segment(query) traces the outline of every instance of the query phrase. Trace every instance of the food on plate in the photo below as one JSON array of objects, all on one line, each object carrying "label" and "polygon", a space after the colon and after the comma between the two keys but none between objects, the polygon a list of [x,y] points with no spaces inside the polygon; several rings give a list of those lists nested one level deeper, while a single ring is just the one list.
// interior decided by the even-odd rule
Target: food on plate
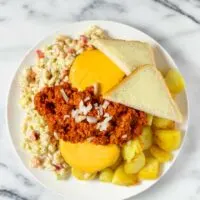
[{"label": "food on plate", "polygon": [[114,173],[112,169],[111,168],[108,168],[104,169],[104,170],[100,172],[99,179],[100,181],[105,182],[112,182],[113,177]]},{"label": "food on plate", "polygon": [[95,47],[101,51],[117,65],[126,75],[130,75],[132,71],[133,71],[138,67],[146,65],[150,65],[155,66],[154,56],[153,53],[153,49],[150,44],[144,42],[136,41],[129,41],[114,39],[96,39],[92,41],[92,43]]},{"label": "food on plate", "polygon": [[90,139],[93,143],[106,145],[107,144],[115,144],[122,145],[134,137],[141,134],[143,125],[146,124],[146,115],[144,112],[135,110],[124,105],[113,102],[109,102],[105,100],[100,96],[95,95],[93,86],[83,91],[79,91],[71,86],[69,83],[63,83],[65,84],[53,87],[46,87],[36,94],[34,100],[35,108],[41,116],[43,116],[47,123],[51,132],[56,132],[59,138],[75,143],[79,142],[83,142]]},{"label": "food on plate", "polygon": [[56,132],[50,132],[47,124],[43,117],[36,111],[34,104],[34,96],[45,87],[58,85],[69,81],[69,70],[77,55],[91,48],[90,39],[107,37],[104,31],[98,27],[94,26],[83,35],[81,35],[77,38],[72,38],[65,35],[60,35],[50,44],[36,51],[36,57],[35,64],[26,67],[21,76],[19,81],[21,90],[19,103],[26,113],[22,126],[22,131],[23,135],[22,140],[22,148],[28,152],[31,157],[30,160],[30,166],[50,171],[54,173],[58,180],[67,178],[70,171],[70,167],[64,160],[59,149],[59,138]]},{"label": "food on plate", "polygon": [[175,124],[174,121],[158,117],[154,117],[153,119],[152,126],[157,129],[170,129],[174,128]]},{"label": "food on plate", "polygon": [[72,175],[76,178],[80,180],[90,180],[95,179],[95,178],[97,174],[96,173],[92,173],[84,172],[78,169],[72,168],[71,172],[72,170]]},{"label": "food on plate", "polygon": [[143,151],[143,147],[141,142],[137,139],[133,140],[131,140],[124,145],[122,149],[122,155],[125,161],[130,162],[135,156],[139,154]]},{"label": "food on plate", "polygon": [[152,131],[150,126],[147,126],[143,127],[143,129],[141,135],[139,137],[140,142],[142,145],[144,150],[146,150],[150,148],[153,142],[153,136]]},{"label": "food on plate", "polygon": [[124,168],[123,164],[122,166],[121,164],[116,170],[114,173],[112,181],[113,184],[122,185],[128,186],[137,184],[138,182],[138,180],[137,175],[133,174],[129,174],[125,173]]},{"label": "food on plate", "polygon": [[156,145],[153,145],[150,149],[151,154],[161,163],[167,162],[171,160],[172,160],[173,157],[171,152],[168,152],[163,150]]},{"label": "food on plate", "polygon": [[176,69],[170,69],[166,75],[165,80],[168,87],[171,93],[172,92],[174,94],[180,93],[185,87],[185,82],[182,76],[178,70]]},{"label": "food on plate", "polygon": [[114,63],[106,56],[101,52],[100,51],[95,49],[96,50],[91,50],[83,52],[82,54],[78,55],[73,64],[70,70],[69,79],[72,84],[73,87],[83,90],[92,85],[96,83],[100,84],[100,90],[102,94],[106,92],[114,86],[118,84],[123,78],[125,74]]},{"label": "food on plate", "polygon": [[60,151],[63,157],[68,164],[74,168],[85,172],[92,173],[100,171],[115,164],[118,159],[120,154],[120,150],[118,146],[113,144],[107,145],[97,145],[90,143],[78,143],[74,144],[70,142],[66,142],[62,140],[60,142]]},{"label": "food on plate", "polygon": [[155,141],[158,146],[162,149],[168,151],[176,150],[176,149],[180,147],[181,141],[181,132],[178,130],[155,130],[154,134],[155,136]]},{"label": "food on plate", "polygon": [[55,42],[43,48],[36,51],[36,65],[26,68],[20,81],[21,91],[20,104],[27,114],[22,127],[23,137],[22,147],[29,152],[32,157],[30,161],[31,167],[54,171],[58,180],[66,179],[70,174],[79,180],[89,180],[98,179],[103,182],[108,182],[119,185],[128,186],[139,184],[139,180],[157,179],[162,172],[161,168],[164,163],[173,159],[173,151],[181,145],[181,131],[175,128],[176,123],[181,123],[183,119],[182,115],[172,96],[184,89],[184,82],[178,71],[170,70],[164,79],[158,69],[154,60],[153,47],[146,42],[134,41],[127,41],[110,38],[101,28],[93,27],[87,32],[77,38],[72,38],[62,35],[56,38]]},{"label": "food on plate", "polygon": [[138,174],[139,179],[149,180],[158,178],[160,174],[160,164],[158,160],[152,157],[146,157],[146,163],[144,167],[142,168]]},{"label": "food on plate", "polygon": [[105,99],[123,104],[136,109],[141,110],[150,114],[161,117],[173,120],[177,122],[182,122],[182,115],[178,107],[175,102],[172,98],[161,74],[156,68],[149,65],[150,66],[146,66],[138,68],[129,76],[127,77],[119,84],[103,96]]},{"label": "food on plate", "polygon": [[135,174],[137,173],[144,167],[145,163],[145,157],[144,153],[141,153],[137,155],[130,161],[125,162],[124,167],[124,169],[125,173],[130,174]]}]

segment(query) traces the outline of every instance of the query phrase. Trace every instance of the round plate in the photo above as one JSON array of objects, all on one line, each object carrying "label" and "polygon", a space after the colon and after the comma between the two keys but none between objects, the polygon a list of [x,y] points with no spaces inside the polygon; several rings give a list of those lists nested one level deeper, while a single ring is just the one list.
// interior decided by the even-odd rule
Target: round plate
[{"label": "round plate", "polygon": [[[13,78],[10,88],[7,101],[7,123],[12,143],[20,159],[25,167],[42,185],[63,196],[72,199],[124,199],[138,194],[144,191],[156,183],[170,168],[174,163],[183,145],[176,151],[174,153],[174,157],[173,161],[166,163],[164,166],[162,174],[159,179],[151,181],[142,181],[140,185],[129,187],[125,187],[108,184],[97,181],[78,181],[73,178],[63,181],[57,181],[52,173],[41,170],[29,168],[28,161],[30,156],[22,150],[20,146],[20,127],[24,114],[21,108],[18,106],[20,89],[18,81],[21,73],[25,66],[33,65],[35,60],[35,50],[47,44],[51,43],[57,34],[64,34],[74,36],[84,32],[92,25],[96,25],[104,29],[114,38],[118,38],[128,40],[136,40],[145,41],[151,44],[155,47],[155,58],[157,67],[164,71],[169,67],[177,68],[173,60],[170,56],[154,39],[140,31],[132,27],[119,23],[108,21],[82,21],[84,22],[66,23],[65,26],[58,31],[44,39],[27,52],[27,53],[20,64]],[[188,118],[188,105],[186,92],[182,92],[177,98],[177,102],[186,120],[178,128],[182,130],[183,137],[183,141],[187,130]]]}]

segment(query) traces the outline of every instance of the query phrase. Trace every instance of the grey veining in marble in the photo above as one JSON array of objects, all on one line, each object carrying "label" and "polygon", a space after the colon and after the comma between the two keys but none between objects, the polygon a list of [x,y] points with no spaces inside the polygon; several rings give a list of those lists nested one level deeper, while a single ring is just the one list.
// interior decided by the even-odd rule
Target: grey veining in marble
[{"label": "grey veining in marble", "polygon": [[25,170],[15,155],[9,141],[4,117],[5,113],[6,97],[10,80],[19,61],[26,51],[43,36],[70,21],[91,20],[95,19],[119,21],[135,27],[145,32],[157,40],[165,47],[175,60],[186,80],[190,103],[190,111],[191,117],[189,131],[184,148],[174,166],[163,179],[149,190],[131,199],[144,200],[175,200],[179,199],[184,200],[200,200],[200,135],[199,131],[200,107],[200,0],[0,0],[0,92],[1,96],[0,101],[0,200],[61,200],[62,198],[52,193],[35,182]]}]

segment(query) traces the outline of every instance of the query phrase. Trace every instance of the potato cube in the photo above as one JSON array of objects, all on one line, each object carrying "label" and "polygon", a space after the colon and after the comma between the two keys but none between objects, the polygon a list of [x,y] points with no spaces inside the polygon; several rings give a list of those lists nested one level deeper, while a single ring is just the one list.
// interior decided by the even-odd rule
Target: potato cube
[{"label": "potato cube", "polygon": [[142,168],[138,174],[139,179],[149,180],[158,178],[160,174],[160,166],[159,161],[152,157],[147,157],[146,159],[146,163],[144,167]]},{"label": "potato cube", "polygon": [[96,173],[87,173],[74,168],[72,168],[72,175],[76,178],[80,180],[90,180],[95,179],[96,175]]},{"label": "potato cube", "polygon": [[123,159],[121,155],[120,155],[118,159],[115,164],[110,167],[113,171],[114,170],[120,165],[121,165],[121,164],[123,161]]},{"label": "potato cube", "polygon": [[141,145],[140,141],[137,139],[129,141],[123,146],[122,151],[122,153],[123,159],[129,162],[130,161],[134,158],[136,154],[140,154],[142,152],[143,148]]},{"label": "potato cube", "polygon": [[128,174],[135,174],[139,172],[141,168],[142,169],[144,167],[145,163],[145,158],[144,153],[142,153],[140,154],[136,156],[135,156],[133,160],[129,162],[126,162],[124,165],[124,171]]},{"label": "potato cube", "polygon": [[181,143],[181,132],[177,130],[156,130],[154,134],[155,135],[154,140],[155,138],[155,143],[162,149],[166,151],[171,151],[176,149],[179,148],[179,147]]},{"label": "potato cube", "polygon": [[152,144],[152,132],[151,127],[147,126],[146,126],[144,127],[143,128],[142,133],[139,137],[140,142],[142,143],[143,147],[144,150],[149,149]]},{"label": "potato cube", "polygon": [[175,123],[171,120],[158,117],[154,117],[152,124],[153,127],[159,129],[173,129],[175,125]]},{"label": "potato cube", "polygon": [[100,181],[105,182],[112,182],[113,177],[114,173],[112,169],[108,168],[106,169],[104,169],[104,170],[100,172],[99,179]]},{"label": "potato cube", "polygon": [[114,175],[112,181],[113,184],[122,185],[123,185],[127,186],[136,184],[138,181],[137,176],[133,174],[126,174],[124,170],[124,166],[122,165],[120,165],[116,170],[114,173]]},{"label": "potato cube", "polygon": [[173,156],[171,152],[168,152],[161,149],[156,145],[153,145],[150,149],[150,151],[152,155],[153,156],[161,163],[162,163],[172,160]]},{"label": "potato cube", "polygon": [[185,87],[185,82],[182,76],[179,71],[178,71],[175,69],[170,69],[167,74],[165,78],[166,83],[171,93],[177,94],[178,93],[182,91]]}]

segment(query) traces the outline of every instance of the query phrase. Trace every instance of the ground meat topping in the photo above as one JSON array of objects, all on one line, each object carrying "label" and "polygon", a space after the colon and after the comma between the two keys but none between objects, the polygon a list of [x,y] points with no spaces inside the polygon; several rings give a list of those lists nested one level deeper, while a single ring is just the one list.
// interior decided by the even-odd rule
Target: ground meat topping
[{"label": "ground meat topping", "polygon": [[45,118],[51,133],[56,132],[61,139],[75,143],[82,142],[86,140],[98,144],[106,145],[109,144],[116,144],[121,145],[141,134],[142,128],[146,123],[146,115],[145,113],[131,108],[121,104],[107,101],[100,96],[95,96],[93,87],[90,87],[81,92],[76,89],[71,87],[70,83],[66,83],[58,86],[44,88],[41,92],[37,93],[34,99],[35,109]]}]

